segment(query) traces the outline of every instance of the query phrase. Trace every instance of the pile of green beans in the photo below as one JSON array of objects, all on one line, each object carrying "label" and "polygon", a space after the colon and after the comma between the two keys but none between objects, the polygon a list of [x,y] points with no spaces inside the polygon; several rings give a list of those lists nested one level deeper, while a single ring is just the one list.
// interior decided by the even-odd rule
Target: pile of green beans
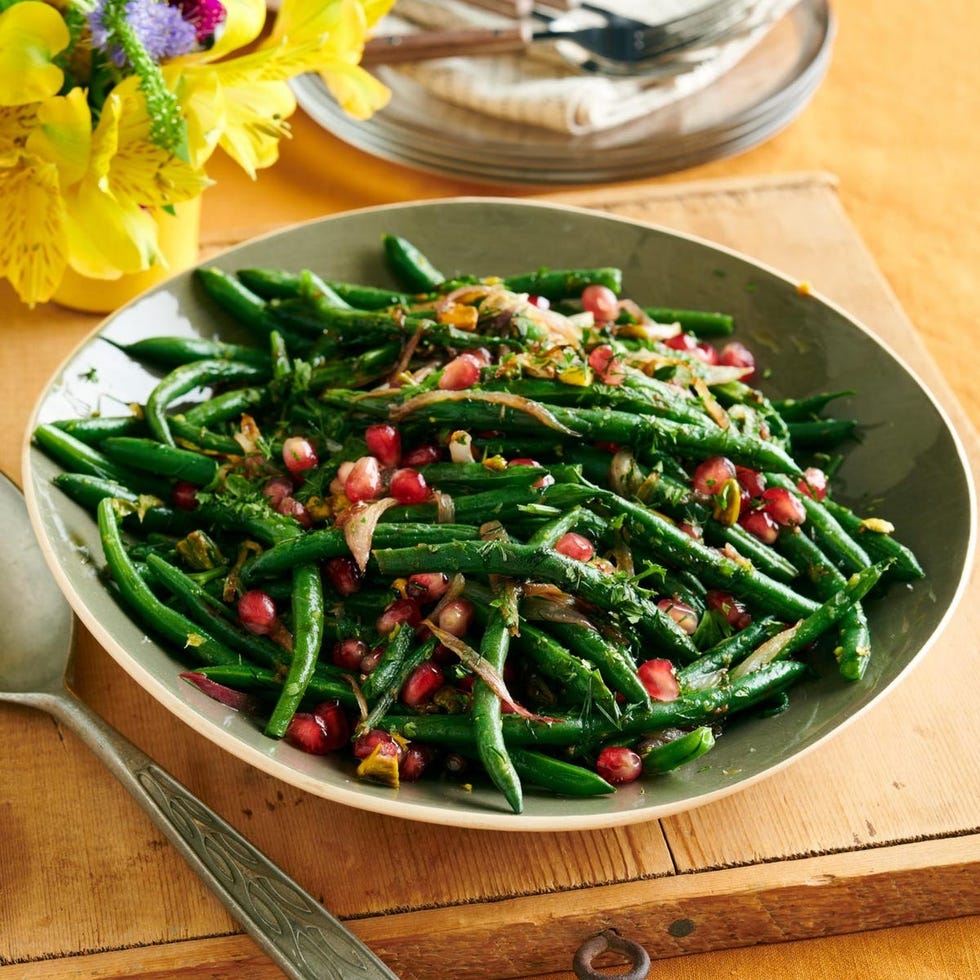
[{"label": "pile of green beans", "polygon": [[[268,735],[319,752],[295,733],[312,718],[323,728],[323,704],[338,708],[348,725],[328,748],[374,740],[371,754],[358,753],[358,774],[390,783],[418,776],[403,761],[414,746],[431,772],[444,772],[432,760],[497,786],[510,809],[521,812],[525,787],[574,797],[611,793],[617,780],[600,762],[610,747],[634,753],[645,775],[666,773],[709,752],[730,717],[785,708],[791,687],[835,657],[842,680],[859,681],[873,652],[864,597],[924,573],[884,520],[860,517],[834,498],[808,491],[803,471],[819,463],[829,475],[856,423],[823,415],[843,391],[772,402],[737,370],[671,339],[723,343],[735,327],[727,314],[620,303],[604,320],[588,307],[588,290],[623,293],[619,269],[540,270],[511,277],[446,276],[409,241],[386,234],[382,249],[398,289],[336,281],[309,271],[199,268],[195,280],[210,304],[243,327],[250,343],[155,336],[120,347],[161,376],[144,404],[125,416],[69,419],[37,427],[34,442],[63,468],[55,483],[97,518],[110,587],[148,632],[170,646],[189,680],[230,705],[259,714]],[[691,478],[700,462],[721,456],[798,500],[806,516],[764,541],[741,525],[738,511],[757,506],[733,483],[715,494],[696,490]],[[402,457],[383,465],[378,493],[351,503],[350,466],[370,455],[369,431],[383,424],[396,431]],[[275,621],[259,630],[240,613],[242,596],[258,591],[275,606]],[[422,480],[423,497],[400,500],[387,483],[396,469]],[[421,668],[439,672],[441,686],[420,701],[404,693]],[[289,468],[283,444],[299,437],[316,452],[302,472]],[[453,601],[473,615],[461,631],[444,630],[439,614]],[[428,601],[412,583],[444,575],[449,595]],[[353,665],[336,652],[353,640],[370,653]],[[466,385],[447,382],[464,360],[477,374]],[[650,663],[670,680],[666,693],[645,680]],[[568,552],[566,541],[592,546],[594,554]]]}]

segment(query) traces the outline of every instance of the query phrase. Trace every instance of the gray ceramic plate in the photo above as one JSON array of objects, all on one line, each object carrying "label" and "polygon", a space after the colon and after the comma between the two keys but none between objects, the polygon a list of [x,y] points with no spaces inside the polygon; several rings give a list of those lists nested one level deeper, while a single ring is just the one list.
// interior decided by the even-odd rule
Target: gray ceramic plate
[{"label": "gray ceramic plate", "polygon": [[[313,268],[329,277],[368,283],[388,282],[381,258],[380,237],[387,231],[411,238],[447,273],[510,274],[542,266],[617,265],[623,268],[626,295],[650,304],[726,310],[736,315],[740,337],[761,355],[770,377],[765,386],[774,398],[840,388],[858,391],[839,411],[859,420],[863,439],[849,450],[836,484],[840,499],[889,516],[900,538],[917,551],[929,577],[913,588],[895,587],[868,607],[876,651],[864,681],[844,684],[829,658],[817,677],[795,687],[789,710],[775,717],[734,726],[698,765],[624,788],[608,798],[572,802],[529,793],[523,815],[506,813],[497,794],[432,781],[391,789],[357,781],[342,761],[310,756],[265,738],[253,723],[210,700],[178,678],[179,663],[123,614],[99,582],[101,552],[93,520],[51,485],[57,468],[28,444],[25,451],[25,487],[31,518],[49,563],[79,618],[132,677],[184,722],[237,756],[303,790],[346,804],[395,816],[448,825],[525,831],[597,828],[647,820],[709,802],[769,775],[837,732],[895,684],[936,637],[961,592],[974,544],[974,497],[962,448],[947,419],[913,373],[859,324],[820,298],[800,296],[794,282],[733,252],[651,226],[570,208],[484,198],[391,206],[339,215],[254,241],[223,254],[218,264],[229,270],[250,266]],[[114,314],[66,360],[37,405],[34,423],[101,412],[109,415],[144,399],[154,380],[101,338],[124,340],[174,333],[235,338],[235,328],[206,306],[190,275],[183,273]],[[942,487],[944,507],[923,506]]]}]

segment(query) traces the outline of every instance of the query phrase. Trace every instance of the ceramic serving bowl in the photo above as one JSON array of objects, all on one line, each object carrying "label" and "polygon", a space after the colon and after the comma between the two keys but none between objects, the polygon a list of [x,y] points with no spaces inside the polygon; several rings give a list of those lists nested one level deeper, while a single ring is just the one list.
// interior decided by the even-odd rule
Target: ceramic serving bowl
[{"label": "ceramic serving bowl", "polygon": [[[844,683],[830,657],[815,676],[794,686],[789,709],[774,717],[736,723],[696,765],[621,788],[612,796],[573,801],[528,791],[523,814],[509,813],[497,792],[432,778],[394,789],[355,779],[349,759],[312,756],[265,737],[255,722],[222,706],[179,679],[180,663],[127,616],[100,582],[101,550],[94,520],[51,484],[58,468],[27,441],[25,452],[25,490],[32,522],[56,578],[81,621],[129,674],[181,721],[257,768],[316,795],[359,808],[436,824],[518,831],[582,830],[648,820],[707,803],[772,774],[842,729],[898,682],[935,639],[960,594],[974,544],[974,495],[962,447],[946,416],[912,370],[846,313],[816,296],[801,294],[795,282],[738,254],[667,230],[580,209],[482,197],[371,208],[315,221],[235,247],[213,262],[230,272],[242,267],[310,268],[332,279],[391,285],[379,245],[384,232],[413,240],[444,272],[501,275],[548,267],[615,265],[623,269],[624,294],[648,305],[724,310],[735,316],[738,337],[755,351],[767,378],[761,385],[774,398],[850,389],[857,393],[835,406],[835,412],[859,420],[861,439],[850,446],[835,480],[835,494],[845,503],[889,518],[901,540],[916,551],[928,577],[911,587],[895,586],[867,606],[874,643],[873,657],[864,680]],[[36,408],[32,424],[91,413],[118,414],[126,405],[143,402],[156,379],[103,340],[131,341],[152,335],[177,334],[242,339],[237,325],[215,311],[187,272],[151,290],[111,316],[69,357],[48,385]],[[930,506],[938,487],[943,490],[943,507]]]}]

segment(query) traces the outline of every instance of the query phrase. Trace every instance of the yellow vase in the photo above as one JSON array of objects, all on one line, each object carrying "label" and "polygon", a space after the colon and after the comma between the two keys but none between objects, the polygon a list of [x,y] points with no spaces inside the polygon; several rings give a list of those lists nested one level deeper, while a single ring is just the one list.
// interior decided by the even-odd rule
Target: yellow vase
[{"label": "yellow vase", "polygon": [[101,279],[84,276],[68,268],[53,298],[53,302],[65,307],[85,312],[106,313],[113,311],[156,284],[192,265],[198,258],[201,197],[174,205],[174,214],[160,212],[158,218],[158,247],[166,262],[157,264],[144,271],[124,275],[116,279]]}]

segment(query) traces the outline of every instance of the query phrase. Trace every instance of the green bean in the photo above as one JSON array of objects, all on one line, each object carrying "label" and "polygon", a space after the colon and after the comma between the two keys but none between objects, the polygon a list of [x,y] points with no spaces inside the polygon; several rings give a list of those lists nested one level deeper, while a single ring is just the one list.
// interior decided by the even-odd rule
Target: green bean
[{"label": "green bean", "polygon": [[135,518],[143,529],[150,531],[180,533],[191,529],[193,518],[189,513],[163,505],[154,497],[142,497],[119,482],[88,474],[62,473],[54,477],[54,482],[67,496],[86,509],[95,514],[101,500],[108,497],[122,500],[131,505],[131,509],[124,519]]},{"label": "green bean", "polygon": [[509,744],[507,751],[520,779],[526,783],[560,796],[575,797],[590,797],[609,794],[615,791],[614,787],[593,771],[549,755]]},{"label": "green bean", "polygon": [[840,398],[852,396],[857,393],[852,390],[841,391],[819,394],[797,399],[773,400],[772,405],[785,421],[790,422],[808,421],[818,417],[825,408],[833,401]]},{"label": "green bean", "polygon": [[305,695],[316,665],[323,639],[324,601],[319,569],[316,565],[305,564],[296,567],[293,571],[292,617],[294,642],[293,653],[285,683],[265,728],[266,734],[278,738],[283,737],[296,710]]},{"label": "green bean", "polygon": [[268,374],[268,369],[241,362],[216,360],[204,360],[187,363],[174,369],[155,386],[147,400],[145,410],[146,420],[153,434],[165,445],[175,446],[166,416],[167,409],[178,397],[197,388],[221,382],[246,381],[262,377]]},{"label": "green bean", "polygon": [[170,428],[176,442],[180,443],[183,448],[189,446],[196,449],[226,456],[241,456],[244,452],[243,448],[233,437],[214,432],[206,427],[189,423],[184,416],[174,415],[167,418]]},{"label": "green bean", "polygon": [[889,567],[888,575],[901,581],[912,581],[924,577],[924,571],[913,552],[892,536],[889,523],[860,517],[848,508],[829,498],[825,498],[822,502],[824,508],[853,538],[858,540],[865,552],[875,560],[891,560],[893,564]]},{"label": "green bean", "polygon": [[222,422],[240,419],[241,415],[258,411],[266,405],[269,399],[268,388],[264,386],[239,388],[217,394],[208,400],[189,407],[183,414],[183,419],[189,426],[210,427]]},{"label": "green bean", "polygon": [[[474,681],[471,712],[477,752],[484,767],[497,789],[502,793],[514,812],[519,813],[523,811],[523,795],[520,779],[505,745],[502,728],[502,704],[500,698],[481,676]],[[497,675],[502,674],[510,645],[510,634],[499,605],[490,609],[480,646],[480,656]]]},{"label": "green bean", "polygon": [[[342,529],[329,528],[295,536],[283,541],[254,558],[242,570],[243,581],[248,584],[264,578],[270,578],[292,568],[297,564],[350,555],[350,549]],[[372,539],[373,547],[394,547],[420,543],[438,543],[455,540],[478,540],[478,529],[469,525],[455,524],[380,524],[376,527]]]},{"label": "green bean", "polygon": [[710,727],[702,726],[692,731],[658,745],[642,749],[640,753],[644,773],[655,773],[660,774],[672,771],[697,759],[712,749],[715,744],[715,737]]},{"label": "green bean", "polygon": [[734,319],[731,315],[718,312],[678,309],[663,307],[646,306],[643,311],[657,323],[677,323],[683,331],[692,333],[702,338],[725,336],[732,334],[734,330]]},{"label": "green bean", "polygon": [[398,281],[404,285],[407,290],[414,293],[423,293],[436,290],[447,279],[416,246],[405,238],[391,234],[385,234],[382,239],[385,258],[392,273]]},{"label": "green bean", "polygon": [[196,659],[208,664],[225,663],[238,663],[239,656],[201,627],[157,598],[126,554],[120,532],[114,499],[106,498],[99,502],[97,510],[99,533],[108,570],[124,601],[139,619],[150,629],[176,645],[186,659],[191,651]]},{"label": "green bean", "polygon": [[[252,664],[229,664],[198,667],[195,671],[220,684],[242,691],[261,691],[278,695],[284,686],[281,671]],[[323,665],[318,664],[306,688],[305,701],[319,701],[336,699],[349,708],[357,708],[357,701],[352,686],[343,680],[323,672]]]},{"label": "green bean", "polygon": [[591,663],[570,654],[564,646],[546,632],[524,621],[521,625],[520,633],[513,641],[525,657],[529,660],[545,675],[561,684],[563,694],[583,707],[594,707],[612,717],[619,713],[615,698],[603,679],[602,675]]},{"label": "green bean", "polygon": [[97,447],[103,439],[114,436],[143,436],[148,431],[144,420],[134,414],[124,416],[96,416],[80,419],[57,420],[50,424],[83,443]]},{"label": "green bean", "polygon": [[818,419],[812,420],[787,422],[787,429],[794,449],[823,450],[831,449],[847,439],[855,437],[856,421],[847,419]]},{"label": "green bean", "polygon": [[738,663],[750,654],[759,644],[777,631],[778,623],[770,617],[754,620],[743,629],[720,641],[695,660],[676,671],[676,677],[682,690],[697,690],[721,682],[729,667]]},{"label": "green bean", "polygon": [[103,449],[108,457],[127,467],[159,474],[168,478],[186,481],[200,487],[208,487],[218,474],[219,465],[213,458],[199,453],[162,444],[150,439],[134,437],[112,437],[103,441]]},{"label": "green bean", "polygon": [[[579,657],[595,666],[608,686],[620,694],[629,702],[649,703],[649,694],[640,680],[636,670],[636,666],[624,645],[607,639],[597,630],[584,626],[558,622],[550,622],[547,627],[548,631]],[[683,659],[690,660],[694,656],[685,654]]]},{"label": "green bean", "polygon": [[622,274],[619,268],[606,267],[590,269],[561,269],[555,270],[543,268],[532,272],[503,277],[503,284],[510,292],[525,293],[543,297],[551,301],[558,301],[569,298],[577,298],[588,285],[603,285],[618,295],[622,289]]},{"label": "green bean", "polygon": [[258,367],[267,367],[268,355],[260,348],[199,337],[183,336],[153,336],[129,343],[108,340],[115,346],[138,361],[167,369],[171,369],[195,360],[230,360],[246,362]]},{"label": "green bean", "polygon": [[709,587],[730,590],[778,616],[795,619],[813,611],[815,604],[782,583],[763,574],[747,563],[736,561],[696,541],[669,521],[641,504],[630,501],[597,487],[557,485],[548,489],[544,497],[545,502],[566,506],[591,498],[614,513],[624,515],[636,540],[640,542],[663,562],[692,569]]},{"label": "green bean", "polygon": [[195,621],[231,649],[236,650],[262,665],[276,669],[289,660],[285,650],[266,637],[253,634],[232,623],[221,603],[185,573],[158,555],[150,553],[146,558],[146,563],[155,578],[184,604]]},{"label": "green bean", "polygon": [[664,650],[685,660],[695,659],[696,652],[688,637],[657,607],[656,603],[629,584],[607,575],[590,565],[572,560],[554,551],[499,541],[479,542],[454,541],[439,545],[420,545],[414,548],[379,549],[373,554],[383,575],[402,575],[453,568],[465,574],[498,574],[551,582],[579,595],[604,610],[613,610],[645,635],[659,643]]},{"label": "green bean", "polygon": [[[391,708],[409,677],[415,669],[430,658],[436,647],[436,642],[432,637],[420,644],[413,643],[413,632],[408,626],[402,626],[393,641],[389,643],[376,668],[367,678],[361,690],[366,697],[375,701],[368,714],[359,725],[357,731],[369,732]],[[379,670],[383,670],[383,677],[375,678]],[[373,681],[367,691],[364,686]]]},{"label": "green bean", "polygon": [[43,423],[34,428],[33,439],[40,448],[67,470],[110,480],[138,490],[149,492],[161,497],[169,496],[169,487],[165,482],[116,463],[101,451],[75,438],[67,432],[53,425]]}]

